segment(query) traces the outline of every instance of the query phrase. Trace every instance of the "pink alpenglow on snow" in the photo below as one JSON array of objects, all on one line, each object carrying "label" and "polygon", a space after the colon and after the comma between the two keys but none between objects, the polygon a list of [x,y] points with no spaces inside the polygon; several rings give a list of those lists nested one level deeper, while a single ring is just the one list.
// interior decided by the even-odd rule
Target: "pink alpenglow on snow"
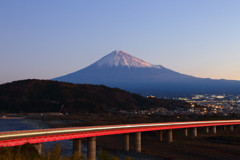
[{"label": "pink alpenglow on snow", "polygon": [[98,64],[98,67],[105,66],[111,67],[114,66],[118,67],[119,66],[126,66],[130,68],[131,67],[148,68],[162,68],[162,66],[160,65],[154,65],[144,61],[131,55],[124,51],[118,50],[116,50],[105,56],[96,62],[94,63]]}]

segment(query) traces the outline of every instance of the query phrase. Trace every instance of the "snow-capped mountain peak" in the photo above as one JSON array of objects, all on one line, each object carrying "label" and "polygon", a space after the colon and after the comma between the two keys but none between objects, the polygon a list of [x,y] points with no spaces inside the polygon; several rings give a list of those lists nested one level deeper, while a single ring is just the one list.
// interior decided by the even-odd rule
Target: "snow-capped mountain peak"
[{"label": "snow-capped mountain peak", "polygon": [[142,68],[162,68],[162,66],[160,65],[153,65],[140,59],[133,56],[124,51],[118,50],[116,50],[105,56],[96,62],[94,63],[97,64],[99,68],[100,67],[104,66],[111,67],[116,66],[114,67],[125,66],[129,68],[133,67]]}]

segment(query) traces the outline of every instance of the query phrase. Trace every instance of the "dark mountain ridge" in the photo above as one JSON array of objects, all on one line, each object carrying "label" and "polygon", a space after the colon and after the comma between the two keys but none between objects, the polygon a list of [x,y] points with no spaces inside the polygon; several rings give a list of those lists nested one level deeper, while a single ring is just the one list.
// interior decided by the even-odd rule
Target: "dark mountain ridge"
[{"label": "dark mountain ridge", "polygon": [[0,85],[0,111],[15,112],[21,112],[19,111],[28,112],[58,112],[63,104],[65,112],[75,113],[96,112],[105,112],[111,110],[139,110],[152,108],[165,107],[169,109],[173,109],[176,107],[185,107],[190,105],[186,102],[178,101],[174,101],[163,99],[153,98],[149,98],[143,97],[137,94],[122,90],[118,88],[112,88],[101,85],[77,84],[47,80],[20,80],[22,81],[17,81]]}]

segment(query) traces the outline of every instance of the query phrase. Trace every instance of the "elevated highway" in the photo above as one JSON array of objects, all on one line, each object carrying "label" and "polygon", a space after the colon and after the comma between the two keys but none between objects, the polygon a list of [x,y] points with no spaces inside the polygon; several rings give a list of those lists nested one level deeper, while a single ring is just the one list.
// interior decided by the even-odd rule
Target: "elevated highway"
[{"label": "elevated highway", "polygon": [[[87,153],[89,159],[94,160],[96,159],[96,137],[101,136],[119,134],[124,134],[124,150],[129,151],[129,133],[135,133],[135,152],[141,152],[141,132],[152,131],[159,131],[159,140],[162,141],[162,130],[168,130],[168,142],[170,143],[173,141],[172,132],[173,129],[184,129],[185,136],[189,135],[188,134],[188,128],[192,128],[193,136],[197,136],[197,127],[205,127],[208,134],[210,125],[211,126],[212,132],[216,134],[216,126],[225,126],[229,125],[231,130],[233,130],[233,125],[240,125],[240,120],[219,120],[217,121],[201,121],[179,122],[153,123],[138,124],[116,125],[95,126],[87,127],[82,127],[62,128],[52,129],[30,130],[23,131],[3,132],[0,133],[0,147],[15,146],[22,145],[26,143],[36,144],[40,144],[44,142],[62,140],[73,139],[73,152],[81,153],[81,138],[87,138],[88,143],[87,147],[88,149]],[[40,146],[39,150],[42,148]]]}]

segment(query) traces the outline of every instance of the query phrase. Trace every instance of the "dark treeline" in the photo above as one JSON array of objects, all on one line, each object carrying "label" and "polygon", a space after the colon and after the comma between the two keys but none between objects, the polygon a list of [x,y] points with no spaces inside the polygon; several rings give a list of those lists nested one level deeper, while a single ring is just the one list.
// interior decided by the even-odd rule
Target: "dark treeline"
[{"label": "dark treeline", "polygon": [[177,107],[189,107],[188,103],[181,101],[170,100],[154,98],[147,98],[140,95],[116,88],[112,88],[102,85],[79,84],[75,84],[63,82],[54,81],[50,80],[34,80],[22,80],[4,84],[0,85],[0,111],[11,112],[57,112],[64,104],[64,112],[103,112],[111,110],[119,111],[120,110],[131,110],[135,109],[140,110],[153,108],[164,107],[168,109],[173,109]]}]

